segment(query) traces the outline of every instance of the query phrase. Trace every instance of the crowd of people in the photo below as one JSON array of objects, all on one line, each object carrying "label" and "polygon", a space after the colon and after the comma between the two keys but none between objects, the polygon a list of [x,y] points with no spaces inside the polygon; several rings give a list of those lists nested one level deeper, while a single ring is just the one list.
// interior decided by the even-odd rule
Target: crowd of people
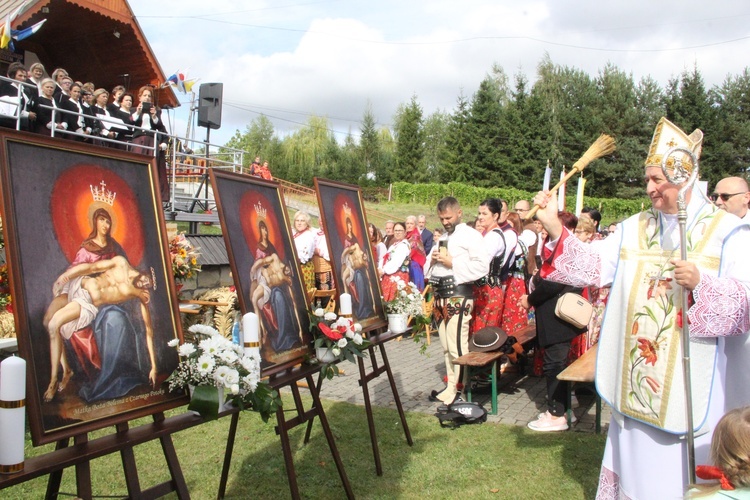
[{"label": "crowd of people", "polygon": [[[596,498],[682,498],[690,481],[685,434],[694,434],[696,464],[709,464],[711,432],[715,428],[713,461],[720,470],[712,477],[737,488],[749,486],[750,450],[745,448],[731,458],[720,449],[737,449],[720,430],[727,421],[746,440],[749,422],[747,410],[734,410],[750,404],[750,369],[746,359],[750,356],[750,264],[741,254],[750,243],[750,227],[747,223],[750,191],[744,178],[732,177],[719,181],[710,197],[696,186],[686,188],[687,222],[681,230],[678,220],[678,191],[686,181],[673,178],[675,170],[691,172],[702,148],[702,132],[698,130],[689,135],[664,118],[656,128],[643,173],[651,207],[609,227],[606,238],[598,228],[602,216],[595,210],[586,210],[579,216],[558,210],[556,194],[542,191],[530,201],[520,200],[512,213],[504,200],[488,199],[481,203],[473,227],[463,221],[464,215],[459,201],[450,196],[439,201],[436,209],[444,230],[429,256],[424,274],[436,293],[434,309],[445,360],[447,384],[429,395],[431,400],[445,404],[457,401],[469,380],[454,360],[469,351],[470,338],[488,327],[503,329],[510,336],[527,322],[526,310],[533,309],[547,390],[547,410],[527,424],[533,431],[566,431],[569,388],[556,377],[573,358],[597,344],[596,384],[598,392],[613,410]],[[557,300],[568,291],[585,295],[595,308],[587,328],[579,328],[556,315]],[[681,369],[683,309],[688,315],[694,429],[688,430],[684,387],[686,376]],[[535,221],[522,222],[533,204],[539,207]],[[681,260],[680,239],[685,237],[688,259]],[[671,157],[663,158],[674,145],[684,148]],[[405,227],[394,225],[395,239]],[[688,291],[688,303],[683,303],[682,290]],[[657,473],[658,481],[645,479]],[[398,256],[407,254],[405,244]]]},{"label": "crowd of people", "polygon": [[35,63],[27,70],[23,64],[15,62],[8,65],[7,78],[0,81],[0,126],[114,148],[152,156],[157,152],[160,189],[163,199],[168,198],[169,190],[164,152],[167,148],[168,134],[159,107],[154,104],[154,87],[149,85],[141,86],[135,95],[119,84],[110,91],[96,87],[94,83],[75,81],[64,68],[56,68],[48,78],[46,70],[41,63]]},{"label": "crowd of people", "polygon": [[[2,124],[16,129],[16,122],[20,120],[19,129],[46,135],[56,135],[78,141],[92,142],[120,149],[126,149],[126,143],[133,144],[132,150],[138,151],[144,146],[153,146],[153,135],[139,128],[167,134],[166,128],[161,118],[161,110],[153,104],[153,86],[142,86],[135,95],[119,84],[111,90],[96,87],[94,83],[75,81],[64,68],[56,68],[48,78],[44,66],[40,63],[33,64],[28,71],[19,61],[8,65],[7,76],[0,86],[0,101],[2,105]],[[57,109],[62,111],[53,113]]]}]

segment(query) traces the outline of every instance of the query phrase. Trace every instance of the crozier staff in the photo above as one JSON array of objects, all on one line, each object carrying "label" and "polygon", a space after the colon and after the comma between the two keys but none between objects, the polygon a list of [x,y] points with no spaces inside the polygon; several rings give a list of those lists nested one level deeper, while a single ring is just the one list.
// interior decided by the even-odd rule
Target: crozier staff
[{"label": "crozier staff", "polygon": [[[600,337],[596,373],[597,389],[613,410],[599,482],[599,498],[683,498],[688,479],[683,368],[678,361],[682,356],[680,338],[682,307],[688,307],[694,423],[702,429],[711,430],[726,410],[750,403],[750,369],[747,360],[750,355],[748,301],[750,294],[750,261],[743,254],[750,244],[750,226],[712,205],[696,191],[687,192],[687,260],[680,260],[677,200],[679,186],[669,183],[661,168],[663,156],[673,146],[685,147],[699,157],[702,141],[700,129],[689,136],[663,117],[657,125],[645,165],[646,190],[653,207],[622,222],[614,236],[585,245],[562,227],[558,220],[556,198],[540,191],[533,202],[541,207],[537,215],[549,234],[541,277],[577,286],[612,286]],[[710,432],[696,432],[696,463],[707,463]],[[689,169],[693,168],[689,156],[680,154],[679,160]],[[682,304],[682,286],[690,292],[688,304]],[[658,480],[643,480],[657,473]]]},{"label": "crozier staff", "polygon": [[454,360],[468,352],[469,326],[472,317],[473,305],[473,296],[472,283],[488,274],[490,258],[485,248],[481,234],[460,221],[463,214],[459,203],[454,197],[446,197],[439,201],[437,208],[438,216],[446,231],[432,250],[430,267],[427,274],[435,294],[434,311],[437,321],[439,336],[444,355],[447,377],[447,386],[441,391],[433,390],[429,397],[430,401],[450,404],[461,394],[457,385],[466,383],[463,367],[452,364]]}]

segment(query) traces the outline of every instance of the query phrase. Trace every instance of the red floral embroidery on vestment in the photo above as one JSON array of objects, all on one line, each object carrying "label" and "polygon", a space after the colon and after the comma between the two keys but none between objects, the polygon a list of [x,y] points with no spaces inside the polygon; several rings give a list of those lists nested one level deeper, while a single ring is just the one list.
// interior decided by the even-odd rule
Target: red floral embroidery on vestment
[{"label": "red floral embroidery on vestment", "polygon": [[636,339],[639,344],[640,356],[645,359],[645,363],[654,366],[657,359],[656,349],[657,347],[653,342],[647,339],[643,338]]}]

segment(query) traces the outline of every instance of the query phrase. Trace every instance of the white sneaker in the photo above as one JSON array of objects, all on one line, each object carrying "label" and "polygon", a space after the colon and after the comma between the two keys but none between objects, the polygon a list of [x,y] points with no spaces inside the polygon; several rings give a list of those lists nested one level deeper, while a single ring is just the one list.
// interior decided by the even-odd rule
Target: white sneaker
[{"label": "white sneaker", "polygon": [[569,429],[565,416],[557,417],[553,416],[549,412],[545,412],[536,420],[528,423],[528,428],[535,431],[545,432],[564,431]]},{"label": "white sneaker", "polygon": [[[575,423],[577,422],[577,418],[575,414],[576,413],[571,412],[571,424]],[[549,414],[550,416],[549,412],[546,412],[538,414],[537,419],[545,418],[544,417],[544,416]],[[562,416],[565,417],[565,416],[566,415]]]}]

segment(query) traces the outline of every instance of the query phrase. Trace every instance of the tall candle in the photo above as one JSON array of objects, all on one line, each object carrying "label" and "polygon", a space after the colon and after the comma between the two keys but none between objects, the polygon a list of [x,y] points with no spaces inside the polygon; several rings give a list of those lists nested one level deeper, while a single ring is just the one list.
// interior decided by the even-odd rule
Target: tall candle
[{"label": "tall candle", "polygon": [[581,172],[578,183],[576,198],[575,215],[580,218],[584,203],[584,188],[586,181]]},{"label": "tall candle", "polygon": [[245,355],[250,355],[259,360],[260,360],[259,347],[260,349],[259,334],[259,317],[254,313],[250,312],[243,316],[243,331],[244,351]]},{"label": "tall candle", "polygon": [[0,365],[0,473],[15,473],[21,471],[24,466],[25,410],[26,388],[26,363],[23,359],[14,356],[4,360]]},{"label": "tall candle", "polygon": [[547,162],[547,167],[546,165],[545,171],[542,190],[544,191],[548,191],[550,187],[550,183],[551,179],[552,171],[549,160]]},{"label": "tall candle", "polygon": [[350,294],[344,293],[339,296],[339,313],[342,315],[352,315],[352,299]]},{"label": "tall candle", "polygon": [[[564,182],[560,187],[558,191],[558,211],[562,212],[565,211],[566,184]],[[565,176],[565,171],[564,166],[560,174],[560,180],[562,181]]]}]

